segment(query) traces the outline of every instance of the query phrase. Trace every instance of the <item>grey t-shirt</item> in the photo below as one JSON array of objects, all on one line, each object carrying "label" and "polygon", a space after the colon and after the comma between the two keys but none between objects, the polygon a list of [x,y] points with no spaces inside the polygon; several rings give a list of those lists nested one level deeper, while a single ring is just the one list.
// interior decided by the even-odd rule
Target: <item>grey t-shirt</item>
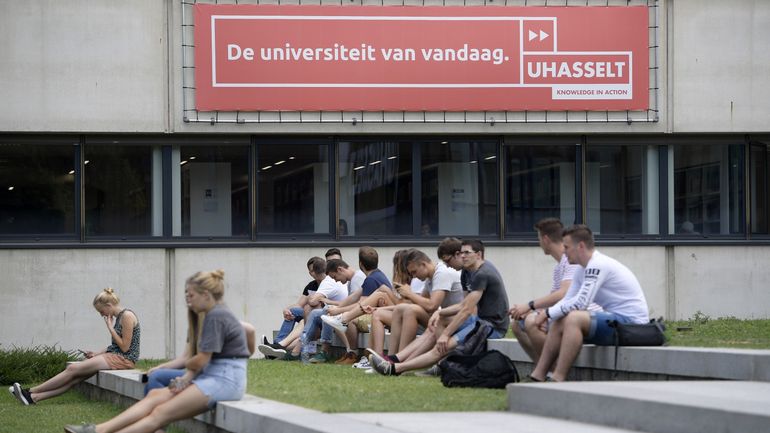
[{"label": "grey t-shirt", "polygon": [[497,331],[504,335],[507,331],[510,321],[508,313],[509,305],[507,295],[501,275],[494,265],[490,261],[485,261],[478,270],[473,273],[470,282],[470,289],[473,291],[479,290],[483,291],[481,298],[477,305],[479,318],[487,321],[491,323]]},{"label": "grey t-shirt", "polygon": [[443,291],[447,292],[441,305],[442,309],[462,301],[464,297],[462,290],[460,279],[460,272],[456,270],[448,268],[443,262],[438,262],[433,277],[425,280],[425,285],[422,292],[429,297],[433,291]]},{"label": "grey t-shirt", "polygon": [[211,310],[207,312],[205,317],[198,347],[199,352],[208,352],[212,353],[212,358],[247,358],[250,356],[247,345],[245,332],[242,325],[235,317],[229,309],[222,304],[217,304]]}]

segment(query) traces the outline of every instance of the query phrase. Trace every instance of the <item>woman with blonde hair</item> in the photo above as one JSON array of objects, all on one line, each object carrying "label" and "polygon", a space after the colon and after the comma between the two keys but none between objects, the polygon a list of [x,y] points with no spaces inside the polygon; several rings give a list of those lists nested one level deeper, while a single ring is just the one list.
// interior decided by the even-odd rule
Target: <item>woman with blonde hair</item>
[{"label": "woman with blonde hair", "polygon": [[[189,315],[189,341],[196,341],[197,353],[186,361],[184,374],[171,381],[168,387],[151,390],[147,396],[114,418],[101,424],[69,425],[64,428],[68,433],[153,432],[175,421],[192,417],[215,407],[218,401],[242,399],[246,386],[246,368],[249,351],[243,326],[223,303],[224,289],[224,270],[198,272],[186,280],[186,298],[188,307],[191,311]],[[205,313],[205,317],[199,327],[196,323],[200,313]]]},{"label": "woman with blonde hair", "polygon": [[102,317],[112,339],[111,344],[105,350],[98,352],[87,351],[82,352],[87,359],[81,362],[71,363],[60,373],[40,385],[27,389],[21,387],[20,383],[15,383],[8,389],[23,405],[30,405],[46,399],[60,395],[76,384],[81,382],[101,370],[132,369],[139,357],[140,329],[137,317],[131,310],[121,307],[119,299],[112,288],[107,287],[93,299],[93,306]]}]

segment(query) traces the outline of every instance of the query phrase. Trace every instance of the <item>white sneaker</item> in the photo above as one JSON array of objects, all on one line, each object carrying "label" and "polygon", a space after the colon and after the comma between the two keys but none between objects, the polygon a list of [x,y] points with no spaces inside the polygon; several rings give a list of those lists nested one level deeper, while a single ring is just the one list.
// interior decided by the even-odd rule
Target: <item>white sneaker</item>
[{"label": "white sneaker", "polygon": [[364,369],[369,369],[372,367],[371,366],[367,357],[366,356],[362,356],[358,362],[352,365],[353,368]]},{"label": "white sneaker", "polygon": [[257,348],[266,358],[272,358],[283,359],[286,354],[286,350],[280,349],[263,344],[259,344]]},{"label": "white sneaker", "polygon": [[341,314],[336,316],[324,315],[321,316],[322,321],[333,328],[339,331],[344,333],[347,329],[347,324],[343,323],[341,318]]}]

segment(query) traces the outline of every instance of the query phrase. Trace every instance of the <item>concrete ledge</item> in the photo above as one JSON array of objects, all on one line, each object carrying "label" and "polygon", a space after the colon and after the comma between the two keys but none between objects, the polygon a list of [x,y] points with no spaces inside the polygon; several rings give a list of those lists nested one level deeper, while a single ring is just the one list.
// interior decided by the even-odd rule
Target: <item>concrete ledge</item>
[{"label": "concrete ledge", "polygon": [[720,381],[646,382],[576,382],[508,385],[509,411],[560,418],[566,420],[587,422],[611,427],[655,433],[683,433],[728,432],[754,433],[767,432],[770,425],[770,384],[765,382],[730,382]]},{"label": "concrete ledge", "polygon": [[[663,346],[661,347],[620,347],[618,351],[618,379],[625,380],[713,379],[728,380],[740,380],[770,382],[770,350],[675,347]],[[584,345],[570,373],[570,378],[574,380],[607,380],[612,378],[615,353],[615,347]],[[515,339],[497,339],[488,341],[488,348],[500,351],[510,357],[525,374],[531,370],[532,362]]]}]

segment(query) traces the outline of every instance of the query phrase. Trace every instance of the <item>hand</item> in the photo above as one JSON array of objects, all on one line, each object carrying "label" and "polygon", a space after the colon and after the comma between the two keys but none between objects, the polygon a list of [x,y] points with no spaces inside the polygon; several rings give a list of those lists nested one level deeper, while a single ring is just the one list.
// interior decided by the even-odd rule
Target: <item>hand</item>
[{"label": "hand", "polygon": [[443,334],[437,339],[436,343],[436,347],[440,355],[445,355],[448,351],[448,347],[449,337]]},{"label": "hand", "polygon": [[108,330],[112,330],[114,327],[114,318],[110,315],[106,316],[103,316],[103,318],[107,327],[108,327]]},{"label": "hand", "polygon": [[295,320],[294,319],[294,316],[291,311],[287,308],[283,310],[283,316],[284,320],[291,321]]},{"label": "hand", "polygon": [[543,328],[547,322],[548,318],[546,314],[541,311],[536,315],[535,320],[535,325],[542,329],[544,329]]},{"label": "hand", "polygon": [[528,304],[514,304],[512,308],[508,311],[510,315],[513,320],[520,320],[525,318],[531,311]]},{"label": "hand", "polygon": [[171,380],[168,387],[173,395],[175,395],[181,392],[191,384],[190,380],[186,379],[184,375],[183,377],[178,377]]},{"label": "hand", "polygon": [[395,289],[399,296],[405,299],[408,298],[409,295],[412,291],[410,285],[406,284],[400,284],[395,286]]},{"label": "hand", "polygon": [[336,306],[329,306],[327,310],[327,314],[331,316],[337,316],[335,315],[341,314],[340,308]]},{"label": "hand", "polygon": [[94,357],[95,355],[95,353],[91,351],[86,351],[84,354],[84,356],[88,359],[90,359]]},{"label": "hand", "polygon": [[376,309],[376,308],[370,305],[362,304],[361,307],[362,311],[366,314],[373,314]]},{"label": "hand", "polygon": [[428,328],[432,331],[434,331],[438,323],[439,317],[440,315],[438,310],[436,311],[435,311],[431,317],[428,322]]}]

